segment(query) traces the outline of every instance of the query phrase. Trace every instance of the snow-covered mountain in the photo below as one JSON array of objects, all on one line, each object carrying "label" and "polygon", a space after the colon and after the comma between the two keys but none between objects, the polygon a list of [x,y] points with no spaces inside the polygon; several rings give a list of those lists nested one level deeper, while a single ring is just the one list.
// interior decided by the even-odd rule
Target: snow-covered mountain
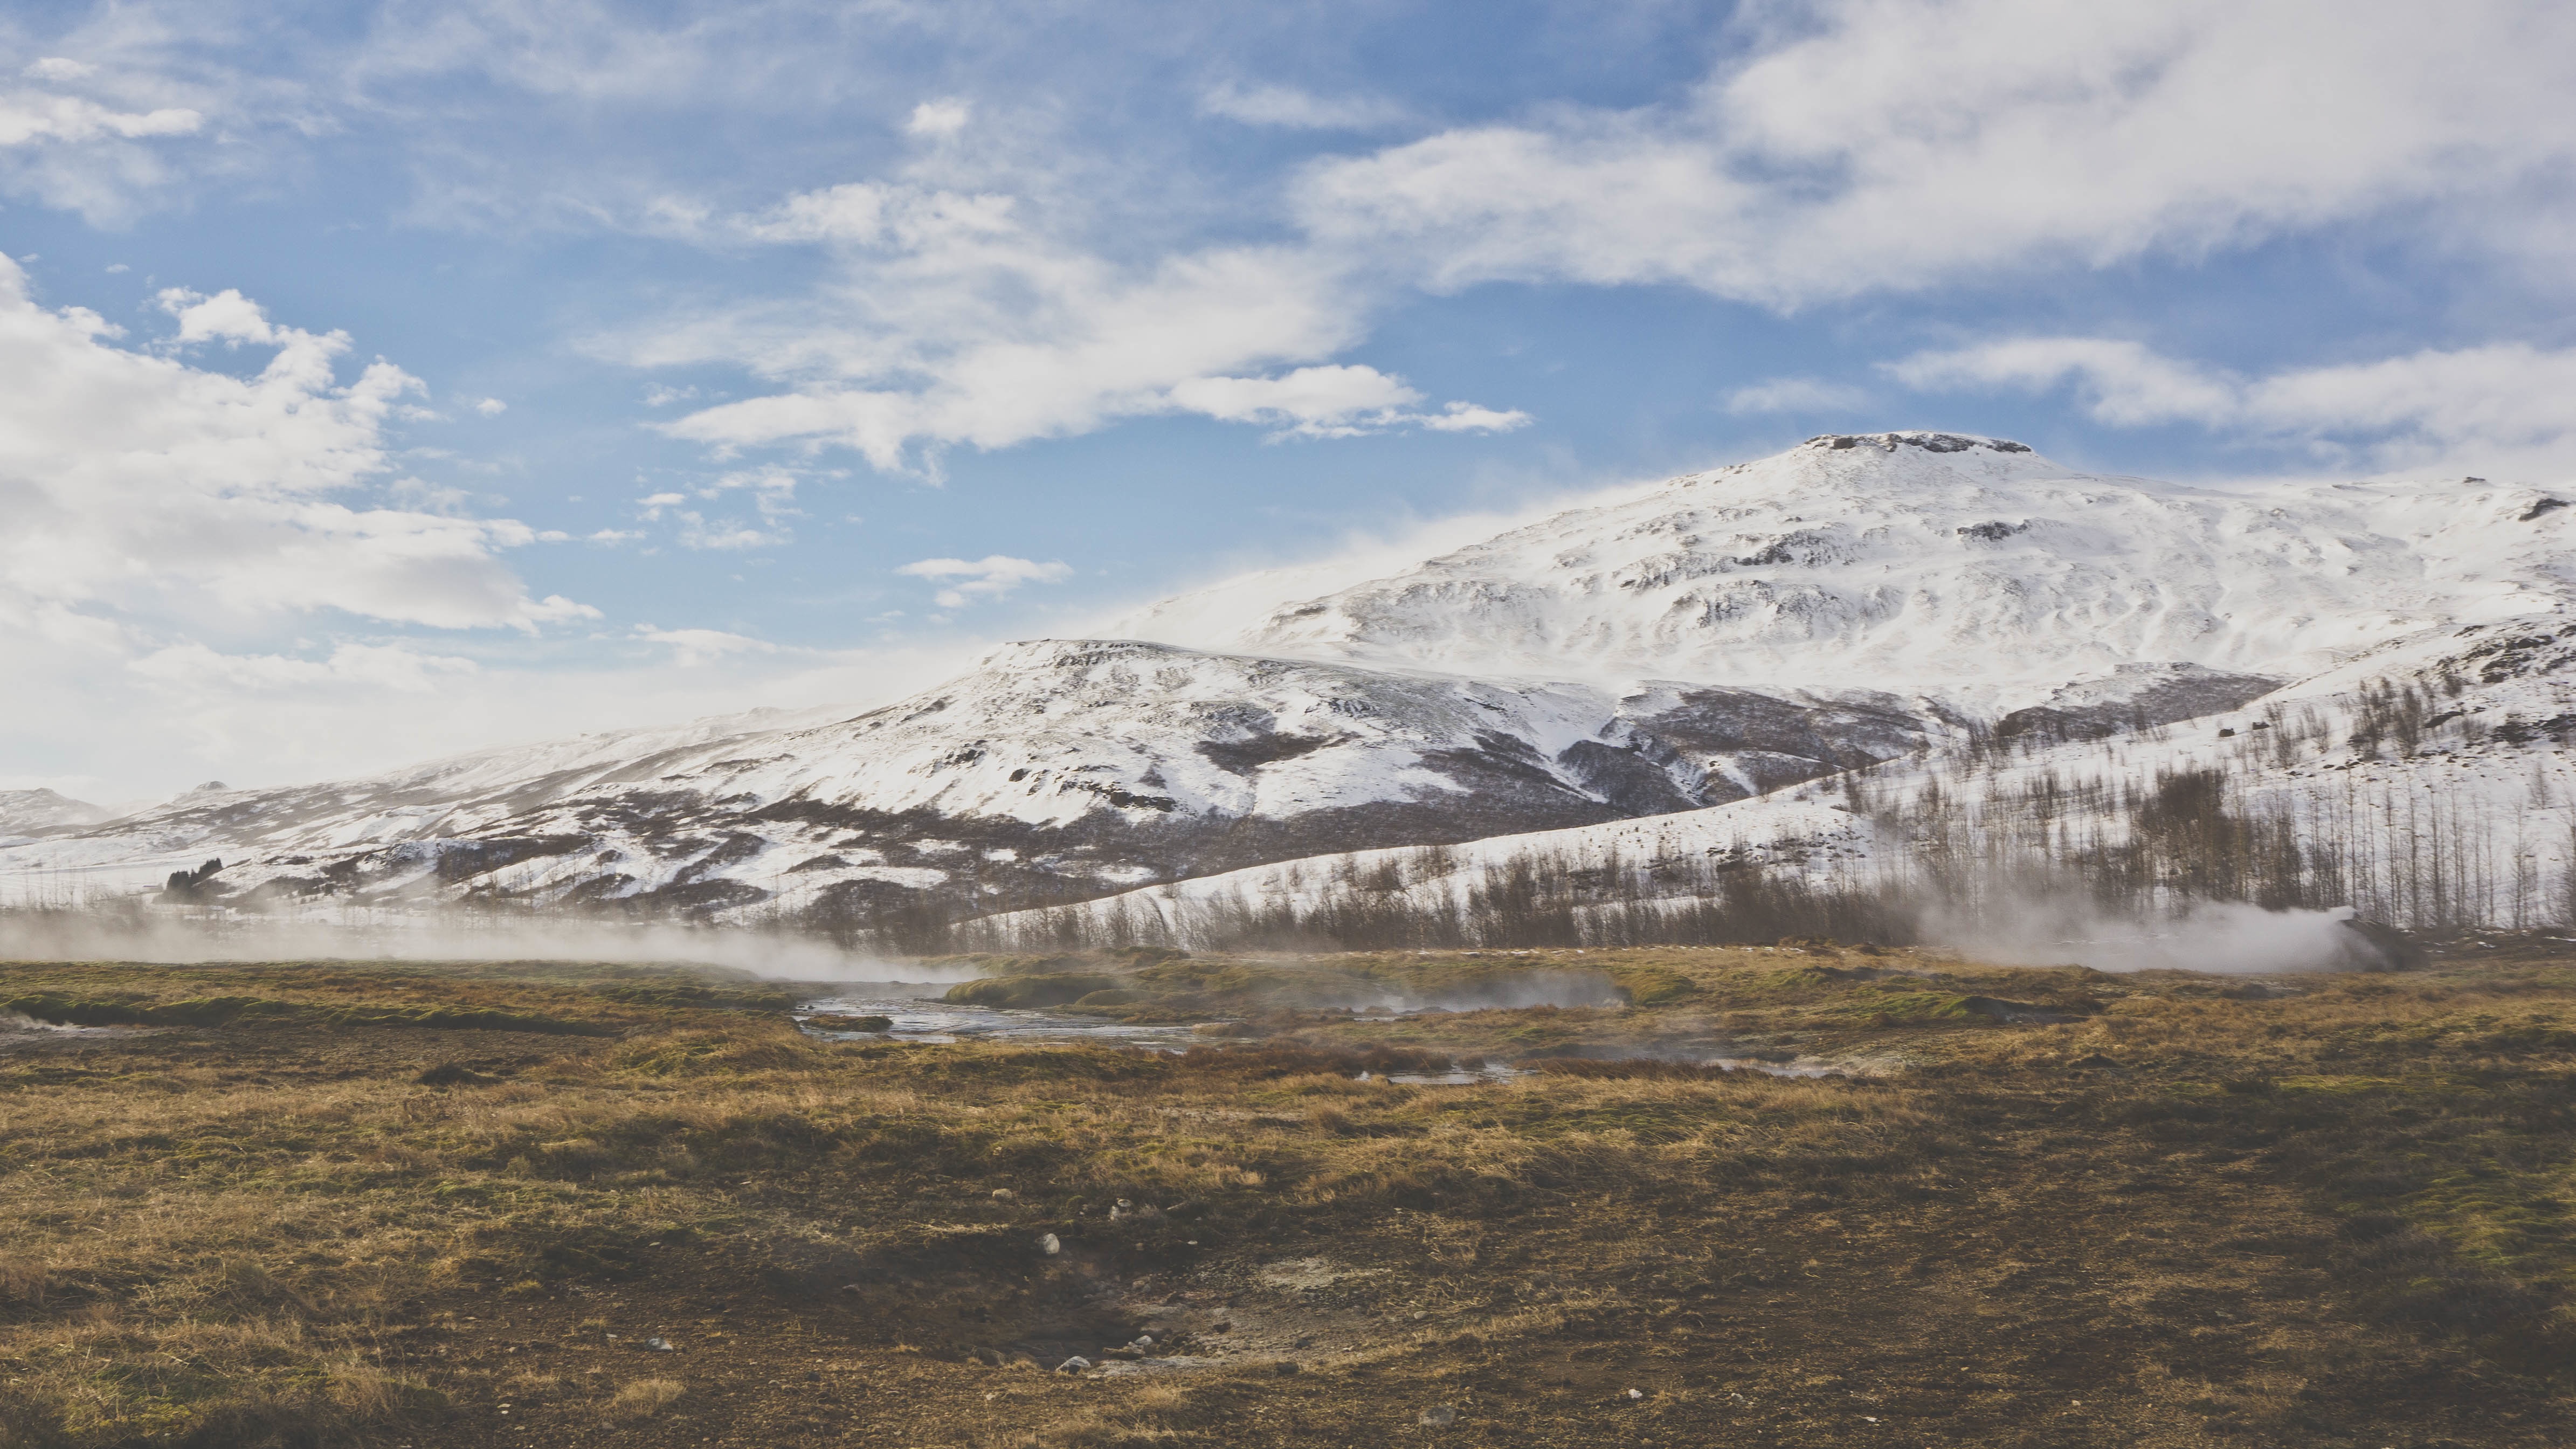
[{"label": "snow-covered mountain", "polygon": [[208,899],[384,898],[467,892],[558,902],[630,901],[698,912],[764,905],[865,923],[930,890],[981,902],[1087,895],[1203,870],[1384,842],[1433,842],[1681,809],[1916,750],[1953,725],[1895,696],[1657,686],[1617,696],[1587,685],[1503,682],[1201,652],[1135,641],[1041,641],[1004,647],[937,691],[845,719],[780,726],[746,717],[469,756],[375,779],[282,790],[194,793],[104,831],[16,847],[0,858],[59,898],[73,882],[136,890],[213,858],[226,863],[201,892]]},{"label": "snow-covered mountain", "polygon": [[2163,728],[2042,731],[1957,742],[1818,782],[1694,811],[1494,837],[1443,849],[1393,848],[1273,862],[1044,910],[994,914],[974,924],[976,945],[1071,939],[1220,944],[1246,925],[1398,918],[1476,939],[1476,918],[1515,893],[1551,895],[1579,940],[1619,945],[1637,917],[1709,903],[1749,879],[1806,893],[1824,914],[1836,895],[1943,911],[1942,927],[1990,953],[2024,952],[2033,959],[2257,970],[2368,952],[2341,934],[2224,921],[2141,941],[2103,907],[2122,883],[2151,905],[2182,876],[2237,874],[2223,897],[2312,908],[2342,907],[2413,929],[2576,924],[2576,621],[2451,629],[2373,650],[2240,708],[2225,708]]},{"label": "snow-covered mountain", "polygon": [[1747,686],[1868,684],[2000,712],[2043,702],[2073,681],[2116,681],[2129,666],[2187,663],[2227,673],[2295,678],[2421,629],[2494,622],[2561,607],[2575,578],[2566,511],[2543,490],[2476,481],[2198,487],[2076,473],[2009,441],[1917,433],[1823,437],[1771,458],[1681,477],[1621,502],[1569,512],[1324,597],[1285,604],[1233,642],[1254,651],[1585,678],[1670,677]]},{"label": "snow-covered mountain", "polygon": [[97,823],[111,817],[110,810],[59,794],[49,788],[0,791],[0,840],[44,833]]},{"label": "snow-covered mountain", "polygon": [[1580,507],[1317,597],[1242,608],[1251,586],[1221,591],[1226,618],[1194,617],[1186,598],[1140,615],[1143,625],[1198,647],[1117,639],[1009,645],[941,687],[880,710],[724,719],[461,757],[369,779],[273,790],[203,793],[100,827],[0,846],[0,894],[51,896],[154,888],[187,869],[180,896],[233,903],[484,895],[547,902],[631,903],[731,917],[779,910],[861,927],[933,905],[950,914],[1088,897],[1298,857],[1657,819],[1656,830],[1690,830],[1706,808],[1777,810],[1782,786],[1997,733],[2034,742],[2090,739],[2236,708],[2285,685],[2457,632],[2556,617],[2569,602],[2569,509],[2541,490],[2480,482],[2192,487],[2077,473],[2003,440],[1917,433],[1819,438],[1773,458],[1678,478],[1603,505]]}]

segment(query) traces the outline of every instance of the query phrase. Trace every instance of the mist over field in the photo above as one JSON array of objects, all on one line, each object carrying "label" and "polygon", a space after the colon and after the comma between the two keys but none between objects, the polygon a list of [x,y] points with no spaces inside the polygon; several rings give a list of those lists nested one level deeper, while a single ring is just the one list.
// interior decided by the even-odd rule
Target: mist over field
[{"label": "mist over field", "polygon": [[2237,975],[2388,970],[2402,964],[2351,925],[2351,910],[2266,909],[2245,902],[2197,902],[2172,918],[2144,920],[2111,916],[2087,902],[2033,895],[2018,901],[1986,904],[1973,923],[1951,923],[1935,910],[1924,925],[1927,939],[1972,959],[2022,965],[2077,964],[2104,971],[2173,970]]},{"label": "mist over field", "polygon": [[239,918],[223,919],[67,908],[0,911],[0,960],[84,960],[160,963],[303,961],[503,962],[539,961],[721,967],[776,979],[823,982],[878,981],[945,982],[972,978],[974,969],[889,961],[810,936],[671,924],[495,918],[462,911],[378,912],[359,922]]}]

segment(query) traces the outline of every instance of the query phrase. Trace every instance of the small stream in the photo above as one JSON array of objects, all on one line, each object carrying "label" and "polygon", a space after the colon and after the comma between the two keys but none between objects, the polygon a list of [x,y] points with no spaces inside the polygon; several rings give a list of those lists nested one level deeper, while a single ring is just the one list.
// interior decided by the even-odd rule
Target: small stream
[{"label": "small stream", "polygon": [[[1175,1051],[1204,1042],[1188,1024],[1139,1025],[1045,1008],[1002,1009],[945,1002],[946,983],[850,982],[842,993],[805,1002],[790,1014],[811,1033],[834,1041],[887,1040],[933,1043],[986,1041],[1034,1044],[1103,1044]],[[1802,1058],[1780,1062],[1713,1054],[1689,1059],[1695,1064],[1794,1078],[1869,1075],[1896,1065]],[[1359,1080],[1383,1079],[1399,1085],[1458,1086],[1504,1081],[1528,1075],[1527,1070],[1491,1061],[1475,1068],[1456,1066],[1446,1072],[1359,1073]],[[885,1016],[893,1023],[886,1032],[830,1031],[805,1024],[814,1015]],[[1407,1015],[1424,1008],[1396,1011],[1377,1008],[1386,1015]]]}]

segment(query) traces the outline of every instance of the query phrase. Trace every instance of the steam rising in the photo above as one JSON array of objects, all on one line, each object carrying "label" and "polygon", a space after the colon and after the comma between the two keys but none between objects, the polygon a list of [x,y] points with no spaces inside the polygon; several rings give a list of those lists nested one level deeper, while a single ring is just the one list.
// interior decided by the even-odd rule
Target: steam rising
[{"label": "steam rising", "polygon": [[716,966],[774,978],[826,981],[952,981],[972,978],[972,971],[892,964],[812,937],[662,924],[518,920],[451,913],[432,915],[373,914],[344,921],[212,920],[64,910],[0,912],[0,960],[110,960],[166,964],[326,959],[479,962],[536,960]]},{"label": "steam rising", "polygon": [[1624,1003],[1625,998],[1615,981],[1604,972],[1582,970],[1505,968],[1470,983],[1457,983],[1418,993],[1393,988],[1351,989],[1347,983],[1332,982],[1291,989],[1274,998],[1272,1003],[1314,1009],[1382,1010],[1400,1014],[1528,1009],[1538,1007],[1575,1008]]},{"label": "steam rising", "polygon": [[2242,902],[2197,902],[2176,916],[2144,918],[2112,915],[2069,895],[1984,903],[1972,918],[1935,911],[1924,921],[1926,938],[1973,958],[2005,965],[2079,964],[2110,973],[2162,969],[2224,974],[2271,974],[2393,969],[2401,963],[2355,919],[2353,910],[2269,910]]}]

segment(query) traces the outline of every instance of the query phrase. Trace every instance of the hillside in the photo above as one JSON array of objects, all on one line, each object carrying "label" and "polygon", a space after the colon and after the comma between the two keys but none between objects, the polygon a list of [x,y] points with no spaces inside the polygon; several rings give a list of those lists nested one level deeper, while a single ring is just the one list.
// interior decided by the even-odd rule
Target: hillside
[{"label": "hillside", "polygon": [[108,819],[112,812],[99,806],[64,796],[51,789],[0,790],[0,840],[89,825]]},{"label": "hillside", "polygon": [[[1389,849],[1278,862],[1051,910],[998,915],[976,923],[973,943],[987,947],[1143,942],[1208,948],[1262,939],[1336,940],[1353,945],[1625,945],[1811,933],[1937,941],[1997,959],[2265,971],[2376,958],[2327,922],[2334,907],[2420,931],[2576,923],[2576,622],[2537,627],[2463,629],[2378,650],[2251,703],[2170,725],[2121,732],[2071,707],[2020,713],[2020,727],[1739,802],[1645,819],[1489,838],[1449,850]],[[2246,901],[2292,913],[2259,928],[2223,911],[2142,927],[2193,900]]]},{"label": "hillside", "polygon": [[[24,902],[154,890],[175,904],[268,908],[461,898],[799,921],[862,933],[1087,898],[1302,858],[1574,830],[1644,842],[1734,831],[1796,837],[1824,802],[1777,791],[1873,765],[1896,791],[1917,755],[1939,771],[2003,738],[2027,753],[2235,710],[2283,690],[2323,698],[2469,629],[2500,637],[2566,611],[2570,512],[2542,490],[2481,482],[2192,486],[2083,474],[2003,440],[1911,433],[1822,437],[1775,457],[1684,477],[1542,520],[1323,596],[1247,611],[1233,590],[1221,621],[1180,602],[1138,617],[1202,647],[1131,640],[1046,640],[1006,646],[943,686],[875,711],[742,716],[465,756],[367,779],[262,791],[201,792],[125,819],[0,845],[0,895]],[[2142,742],[2122,765],[2154,768]]]}]

